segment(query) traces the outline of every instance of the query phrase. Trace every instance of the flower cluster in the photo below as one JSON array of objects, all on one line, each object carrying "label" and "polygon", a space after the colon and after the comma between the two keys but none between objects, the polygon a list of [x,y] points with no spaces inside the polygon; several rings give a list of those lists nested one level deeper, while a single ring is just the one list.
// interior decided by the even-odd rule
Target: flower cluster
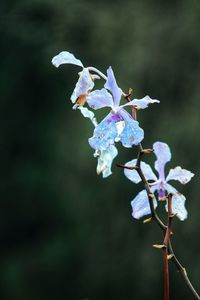
[{"label": "flower cluster", "polygon": [[[144,137],[144,132],[135,117],[137,109],[146,109],[150,103],[160,103],[155,99],[151,99],[148,95],[141,99],[130,99],[130,95],[125,94],[116,82],[115,76],[111,67],[107,68],[107,76],[97,69],[93,67],[84,67],[83,63],[79,60],[70,52],[63,51],[54,57],[52,60],[53,65],[58,67],[62,64],[72,64],[81,67],[78,80],[71,96],[71,101],[73,104],[73,109],[78,109],[84,117],[89,118],[94,126],[93,136],[88,139],[89,144],[95,151],[93,156],[98,158],[97,170],[97,174],[102,174],[104,178],[112,174],[111,168],[113,160],[118,154],[116,143],[121,142],[124,147],[130,148],[134,145],[140,144]],[[171,180],[177,180],[181,183],[184,184],[190,181],[194,174],[178,166],[177,168],[171,169],[166,177],[164,171],[165,164],[171,160],[171,153],[167,144],[160,142],[153,143],[153,149],[156,156],[155,166],[158,176],[155,175],[149,165],[142,161],[140,162],[141,169],[149,185],[151,193],[154,195],[153,202],[155,210],[158,205],[155,196],[157,194],[159,200],[166,199],[166,193],[173,193],[172,202],[172,211],[181,220],[187,219],[187,211],[185,208],[185,197],[167,182]],[[137,219],[142,217],[151,213],[148,195],[146,190],[142,190],[131,202],[132,210],[132,216]],[[141,179],[137,171],[130,168],[125,168],[125,176],[135,183],[139,183]],[[101,122],[97,122],[94,111],[105,107],[109,107],[109,112]],[[104,85],[101,89],[94,89],[95,85],[95,81],[102,78],[106,81]],[[134,159],[126,163],[125,167],[131,167],[135,165],[138,160]],[[123,97],[126,101],[123,105],[120,103]]]},{"label": "flower cluster", "polygon": [[[112,174],[111,168],[114,158],[118,155],[117,144],[119,141],[126,149],[138,145],[138,151],[137,158],[127,162],[125,165],[117,164],[124,169],[124,175],[131,181],[136,184],[142,182],[145,187],[131,200],[132,214],[133,218],[139,219],[151,213],[151,217],[143,221],[145,223],[153,219],[157,223],[164,233],[164,239],[162,244],[153,244],[155,248],[162,249],[164,266],[164,299],[169,300],[169,275],[168,260],[172,259],[187,285],[196,299],[200,299],[187,276],[185,269],[180,263],[174,253],[170,237],[172,230],[172,217],[176,216],[182,221],[187,218],[188,213],[185,207],[186,197],[177,191],[169,182],[172,180],[178,181],[182,184],[188,183],[195,174],[178,166],[169,170],[168,175],[165,175],[165,166],[171,159],[171,152],[169,146],[165,143],[158,141],[154,143],[152,149],[143,149],[141,142],[144,137],[144,132],[136,119],[136,115],[137,110],[146,108],[153,103],[160,103],[155,99],[151,99],[148,95],[141,99],[131,99],[131,88],[126,95],[118,85],[111,67],[107,68],[107,76],[94,67],[85,67],[82,62],[69,52],[64,51],[53,57],[52,62],[54,66],[58,67],[63,64],[72,64],[80,67],[79,77],[71,96],[71,101],[73,105],[73,109],[79,110],[84,117],[90,119],[94,127],[93,134],[88,140],[89,144],[94,151],[94,157],[98,158],[97,169],[97,174],[102,174],[103,178],[107,177]],[[165,209],[168,214],[167,223],[163,222],[160,218],[156,209],[160,200],[165,203]],[[145,155],[154,152],[156,159],[154,165],[157,174],[155,174],[150,165],[141,160]],[[109,112],[99,123],[94,112],[103,108],[109,108]],[[105,82],[101,89],[95,89],[95,81],[103,79]]]},{"label": "flower cluster", "polygon": [[[90,145],[95,151],[94,157],[98,157],[97,174],[102,173],[104,178],[111,174],[111,165],[118,152],[115,143],[120,141],[125,148],[130,148],[134,145],[138,145],[144,138],[144,132],[132,115],[125,109],[130,108],[132,112],[135,109],[146,109],[150,103],[160,103],[155,99],[151,99],[148,95],[141,99],[134,99],[120,105],[121,98],[127,96],[118,86],[111,66],[107,69],[107,77],[98,70],[92,67],[84,67],[81,61],[75,58],[75,56],[69,52],[63,51],[54,57],[52,60],[54,66],[58,67],[62,64],[73,64],[81,67],[83,69],[79,74],[79,78],[71,97],[74,109],[79,109],[83,115],[91,120],[95,128],[94,129],[93,136],[88,140]],[[105,107],[109,107],[110,111],[106,117],[98,124],[93,111],[89,110],[85,105],[89,106],[92,110],[97,110]],[[99,90],[93,90],[95,85],[95,79],[100,79],[102,76],[106,81],[103,88]]]}]

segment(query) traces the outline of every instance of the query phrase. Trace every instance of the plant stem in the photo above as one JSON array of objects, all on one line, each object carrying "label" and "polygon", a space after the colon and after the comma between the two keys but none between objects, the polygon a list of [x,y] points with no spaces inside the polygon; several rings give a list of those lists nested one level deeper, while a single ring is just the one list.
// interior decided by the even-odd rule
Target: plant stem
[{"label": "plant stem", "polygon": [[[138,151],[138,155],[136,164],[137,168],[136,169],[143,183],[148,196],[150,208],[151,210],[152,219],[154,220],[164,233],[167,232],[168,226],[165,225],[158,216],[155,210],[152,199],[151,194],[150,186],[143,173],[140,166],[141,162],[141,159],[144,153],[144,152],[143,148],[141,144],[138,145],[139,150]],[[170,238],[170,232],[168,235],[168,244],[169,252],[172,256],[171,260],[174,264],[180,273],[185,283],[189,290],[192,294],[194,298],[195,299],[200,300],[200,297],[193,286],[188,277],[186,270],[181,264],[174,253]]]},{"label": "plant stem", "polygon": [[195,299],[200,300],[200,297],[195,289],[192,284],[188,277],[186,269],[182,265],[176,256],[173,250],[173,249],[170,239],[169,242],[169,252],[172,256],[172,261],[178,270],[184,281],[186,285],[192,294],[194,298]]},{"label": "plant stem", "polygon": [[168,256],[168,246],[170,238],[171,231],[172,213],[172,194],[169,194],[168,197],[168,222],[163,243],[163,253],[164,271],[164,300],[169,300],[169,275]]},{"label": "plant stem", "polygon": [[168,260],[168,256],[167,247],[163,247],[163,255],[164,271],[164,300],[169,300],[169,271]]},{"label": "plant stem", "polygon": [[[140,167],[142,157],[145,152],[144,151],[141,142],[138,146],[139,150],[138,149],[138,154],[136,166],[135,171],[136,169],[143,183],[148,196],[149,204],[150,206],[152,219],[154,220],[163,232],[164,234],[165,232],[165,237],[164,242],[168,241],[167,242],[167,246],[165,250],[163,257],[165,256],[164,260],[165,278],[165,284],[166,294],[164,299],[168,300],[169,296],[169,282],[168,259],[167,254],[169,250],[169,254],[173,257],[171,259],[174,264],[180,273],[186,285],[192,294],[194,298],[195,299],[200,300],[200,297],[194,288],[188,277],[186,270],[181,264],[177,258],[174,252],[171,242],[170,238],[171,226],[171,212],[169,215],[169,211],[170,209],[168,206],[168,226],[165,225],[159,217],[155,210],[153,202],[153,195],[151,192],[149,184],[145,177],[143,171],[142,173],[141,166]],[[100,76],[105,80],[107,80],[107,76],[97,69],[93,67],[88,67],[88,70],[96,73]],[[126,101],[131,102],[130,95],[129,95],[123,92],[122,93],[123,95],[126,100]],[[132,108],[132,115],[135,120],[136,118],[136,110]],[[125,166],[119,165],[117,166],[125,168]],[[170,224],[170,231],[169,228],[169,222]],[[167,239],[166,241],[166,237],[167,235]]]}]

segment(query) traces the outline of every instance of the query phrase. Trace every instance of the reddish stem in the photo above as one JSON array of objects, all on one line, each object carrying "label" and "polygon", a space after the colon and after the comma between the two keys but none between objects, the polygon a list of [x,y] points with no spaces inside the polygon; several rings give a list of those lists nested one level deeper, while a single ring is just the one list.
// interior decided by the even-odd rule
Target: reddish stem
[{"label": "reddish stem", "polygon": [[171,230],[172,216],[172,194],[169,194],[168,197],[168,220],[167,227],[164,239],[163,246],[163,253],[164,271],[164,300],[169,300],[169,275],[168,256],[168,246],[170,239]]},{"label": "reddish stem", "polygon": [[169,271],[168,260],[168,256],[167,258],[168,254],[167,247],[163,247],[163,254],[164,270],[164,300],[169,300]]}]

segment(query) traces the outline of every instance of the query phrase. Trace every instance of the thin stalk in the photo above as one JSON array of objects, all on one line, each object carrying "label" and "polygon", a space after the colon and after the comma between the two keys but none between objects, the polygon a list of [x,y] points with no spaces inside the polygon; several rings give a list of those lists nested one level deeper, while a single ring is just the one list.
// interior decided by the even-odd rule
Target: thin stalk
[{"label": "thin stalk", "polygon": [[172,215],[172,196],[173,195],[169,194],[168,199],[168,221],[164,239],[163,244],[163,253],[164,271],[164,300],[169,300],[169,275],[168,256],[168,246],[170,238],[171,231]]},{"label": "thin stalk", "polygon": [[171,259],[174,264],[178,270],[184,281],[189,290],[192,294],[194,298],[195,299],[200,300],[200,297],[195,289],[192,284],[189,278],[188,277],[187,273],[186,268],[182,266],[182,265],[178,259],[175,254],[170,240],[169,241],[169,252],[172,256],[172,258]]},{"label": "thin stalk", "polygon": [[[159,217],[155,210],[153,202],[153,195],[151,192],[149,184],[142,171],[140,166],[142,157],[145,152],[143,149],[141,142],[138,146],[138,154],[137,161],[135,169],[138,173],[143,183],[148,196],[149,203],[151,211],[152,218],[157,224],[165,235],[166,236],[168,228],[162,221]],[[177,258],[174,252],[171,242],[170,237],[170,232],[168,235],[168,241],[166,249],[166,253],[168,247],[169,254],[171,255],[171,259],[174,264],[180,273],[186,285],[194,297],[194,299],[200,300],[200,297],[194,288],[188,277],[186,270],[181,264]],[[107,80],[107,76],[97,69],[93,67],[88,67],[88,71],[89,70],[94,72],[100,76],[105,80]],[[122,94],[127,101],[129,102],[131,101],[130,96],[130,94],[125,94],[127,93],[122,92]],[[137,117],[137,110],[133,108],[132,111],[132,115],[135,120]],[[126,168],[125,166],[119,165],[117,166],[121,167]],[[165,276],[168,277],[167,273]],[[166,262],[168,266],[168,262],[164,261]],[[166,297],[168,296],[166,293]]]}]

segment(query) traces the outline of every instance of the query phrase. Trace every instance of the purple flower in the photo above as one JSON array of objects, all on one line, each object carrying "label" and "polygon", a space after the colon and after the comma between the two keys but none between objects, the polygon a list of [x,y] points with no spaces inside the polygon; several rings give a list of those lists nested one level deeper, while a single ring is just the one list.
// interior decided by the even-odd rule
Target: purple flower
[{"label": "purple flower", "polygon": [[[147,180],[150,181],[151,191],[153,194],[157,191],[159,200],[165,199],[166,193],[172,193],[172,212],[177,215],[180,220],[185,220],[187,217],[187,211],[185,207],[185,196],[181,194],[172,186],[168,182],[171,180],[178,180],[181,184],[185,184],[190,181],[194,174],[187,170],[183,169],[179,166],[175,167],[176,168],[170,170],[168,175],[166,177],[164,172],[165,164],[171,160],[171,153],[169,148],[167,144],[160,142],[155,142],[153,145],[154,152],[156,156],[157,160],[155,162],[155,168],[158,173],[158,177],[154,174],[150,166],[144,162],[141,162],[141,168]],[[147,194],[146,190],[142,190],[131,202],[132,210],[132,216],[137,219],[142,217],[151,213]],[[125,169],[124,172],[126,177],[135,183],[139,183],[141,180],[138,174],[135,170],[131,170]],[[128,162],[127,161],[126,166],[134,166],[136,163],[136,159],[133,160]],[[157,202],[154,197],[154,207],[157,208]],[[167,203],[165,207],[167,211]]]},{"label": "purple flower", "polygon": [[132,116],[123,108],[129,106],[136,106],[143,109],[147,107],[149,103],[159,102],[158,100],[154,100],[147,96],[140,100],[135,99],[123,105],[120,105],[120,101],[122,94],[122,90],[118,86],[113,72],[110,66],[107,71],[107,80],[105,84],[103,89],[94,91],[88,94],[87,98],[87,102],[89,106],[96,110],[102,108],[106,107],[110,107],[111,111],[95,129],[93,136],[89,139],[89,143],[93,149],[101,149],[105,150],[108,146],[114,144],[114,142],[119,141],[124,145],[122,146],[129,148],[140,143],[144,137],[143,129],[139,128],[139,123],[131,117]]}]

